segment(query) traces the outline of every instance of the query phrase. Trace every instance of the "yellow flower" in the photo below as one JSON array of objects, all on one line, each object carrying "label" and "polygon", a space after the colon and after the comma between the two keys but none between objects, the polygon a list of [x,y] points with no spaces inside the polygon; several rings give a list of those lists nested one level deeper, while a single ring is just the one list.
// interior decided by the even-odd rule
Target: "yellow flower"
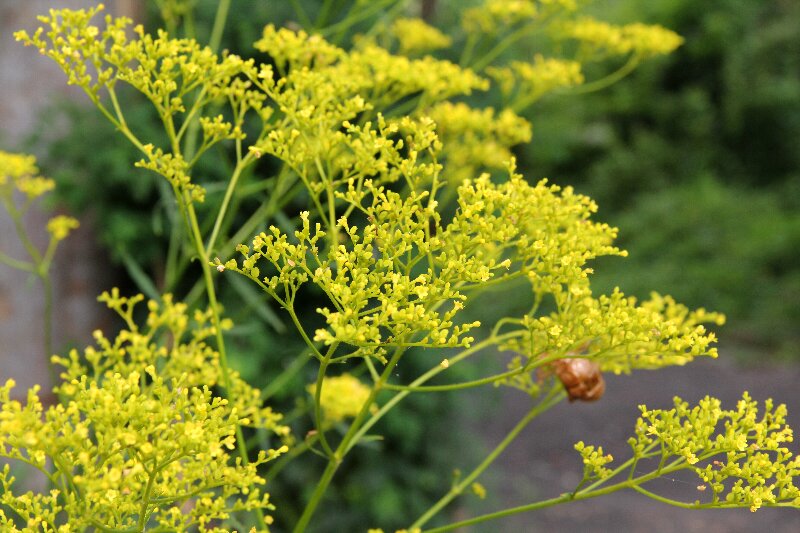
[{"label": "yellow flower", "polygon": [[[327,423],[335,423],[351,417],[355,417],[360,411],[370,395],[370,388],[349,373],[338,376],[324,378],[320,398],[320,404],[324,412],[324,418]],[[314,395],[317,387],[313,384],[308,386],[308,392]]]},{"label": "yellow flower", "polygon": [[426,22],[418,18],[398,18],[392,26],[392,31],[399,42],[399,54],[412,55],[426,52],[437,49],[450,47],[451,41],[450,37],[446,35],[436,28],[427,24]]},{"label": "yellow flower", "polygon": [[47,230],[55,241],[60,241],[67,237],[71,231],[79,227],[79,222],[75,218],[63,215],[58,215],[47,222]]}]

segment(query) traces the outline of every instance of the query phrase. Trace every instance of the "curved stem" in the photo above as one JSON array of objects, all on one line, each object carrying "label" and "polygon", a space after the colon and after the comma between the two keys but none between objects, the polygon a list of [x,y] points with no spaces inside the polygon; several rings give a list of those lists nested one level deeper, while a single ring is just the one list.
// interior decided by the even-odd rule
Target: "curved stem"
[{"label": "curved stem", "polygon": [[305,531],[317,507],[321,501],[342,460],[349,450],[357,441],[360,434],[359,430],[383,385],[388,379],[405,351],[405,347],[398,347],[387,364],[378,381],[372,389],[370,394],[337,448],[331,457],[311,497],[294,529],[294,533],[301,533]]},{"label": "curved stem", "polygon": [[450,491],[437,502],[416,521],[410,526],[410,530],[420,528],[455,498],[458,496],[486,470],[530,422],[539,415],[563,400],[565,393],[560,386],[554,386],[542,400],[522,418],[506,436],[468,476],[452,487]]},{"label": "curved stem", "polygon": [[137,530],[142,532],[146,531],[147,515],[147,509],[150,503],[150,495],[152,491],[154,481],[158,471],[155,469],[149,474],[148,480],[142,500],[139,518],[137,525]]},{"label": "curved stem", "polygon": [[564,493],[554,498],[486,514],[466,520],[452,523],[445,526],[424,530],[424,533],[441,533],[517,514],[523,513],[573,501],[579,501],[609,494],[621,490],[634,487],[657,477],[658,473],[652,472],[641,477],[625,481],[594,491],[585,490],[577,493]]},{"label": "curved stem", "polygon": [[491,63],[504,51],[516,41],[523,37],[536,27],[537,23],[532,23],[521,27],[506,36],[501,40],[490,50],[473,64],[467,66],[478,72]]},{"label": "curved stem", "polygon": [[238,161],[227,187],[225,193],[222,203],[215,219],[211,235],[205,249],[205,255],[210,258],[223,221],[225,216],[235,189],[242,172],[252,160],[252,157],[249,153],[245,158]]},{"label": "curved stem", "polygon": [[[45,359],[49,362],[50,358],[53,354],[53,293],[52,280],[46,271],[41,278],[43,284],[44,298],[44,302],[43,319]],[[47,364],[49,371],[51,382],[54,386],[58,381],[58,372],[53,364]]]},{"label": "curved stem", "polygon": [[[500,380],[520,374],[531,370],[532,366],[527,365],[520,368],[479,379],[470,381],[443,385],[419,386],[409,386],[389,384],[384,384],[384,389],[389,390],[415,392],[442,392],[467,389],[494,383]],[[530,362],[536,362],[532,358]],[[449,368],[449,360],[447,365]]]},{"label": "curved stem", "polygon": [[[379,408],[377,412],[372,415],[355,434],[352,442],[358,442],[366,433],[375,424],[400,401],[411,393],[407,389],[397,393],[397,394]],[[524,332],[515,331],[503,335],[491,337],[465,350],[456,356],[449,359],[449,363],[448,368],[487,347],[524,334]],[[415,380],[409,386],[414,387],[420,386],[436,375],[445,370],[443,366],[437,365]]]},{"label": "curved stem", "polygon": [[324,432],[321,401],[323,384],[327,368],[339,343],[332,343],[320,364],[315,387],[314,402],[314,413],[315,423],[322,446],[329,458],[333,456],[334,453],[328,442]]},{"label": "curved stem", "polygon": [[[220,0],[218,6],[213,25],[208,45],[212,52],[216,53],[219,47],[227,18],[231,0]],[[199,129],[199,121],[192,119],[186,132],[186,140],[184,144],[184,154],[187,161],[192,160],[195,154]],[[197,112],[198,116],[202,109],[201,105]]]},{"label": "curved stem", "polygon": [[632,72],[637,67],[642,59],[637,55],[633,55],[625,64],[616,71],[603,78],[594,81],[580,86],[568,92],[569,95],[579,94],[583,94],[600,90],[605,88],[617,82]]}]

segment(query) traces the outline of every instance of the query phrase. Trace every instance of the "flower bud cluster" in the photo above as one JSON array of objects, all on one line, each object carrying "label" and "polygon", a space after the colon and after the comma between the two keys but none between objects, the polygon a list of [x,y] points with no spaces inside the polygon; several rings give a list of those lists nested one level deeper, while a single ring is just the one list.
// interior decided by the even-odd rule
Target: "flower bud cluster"
[{"label": "flower bud cluster", "polygon": [[586,17],[567,22],[560,26],[559,30],[567,37],[579,41],[587,50],[600,55],[621,55],[634,54],[641,58],[671,53],[683,43],[683,39],[675,33],[658,25],[647,25],[639,23],[618,26]]},{"label": "flower bud cluster", "polygon": [[[650,409],[640,405],[641,416],[636,423],[635,436],[628,440],[633,452],[633,465],[648,458],[655,458],[666,476],[680,470],[688,470],[697,475],[701,483],[698,488],[704,498],[678,503],[683,506],[702,508],[745,507],[753,511],[765,506],[800,505],[800,489],[794,482],[800,474],[800,457],[792,453],[787,446],[793,439],[792,429],[786,425],[786,405],[775,405],[771,399],[764,402],[763,412],[759,414],[758,403],[745,393],[734,409],[724,410],[719,399],[706,396],[693,407],[676,396],[673,409]],[[579,443],[576,447],[583,457],[585,468],[599,479],[609,478],[612,472],[603,466],[608,463],[599,449]],[[643,473],[640,465],[631,475],[630,480]],[[658,470],[651,476],[645,475],[642,480],[657,476]]]}]

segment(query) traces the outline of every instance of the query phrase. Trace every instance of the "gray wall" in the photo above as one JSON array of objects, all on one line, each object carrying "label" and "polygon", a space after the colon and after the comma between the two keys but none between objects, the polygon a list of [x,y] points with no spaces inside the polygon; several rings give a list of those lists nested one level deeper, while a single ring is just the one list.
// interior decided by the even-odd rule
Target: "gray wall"
[{"label": "gray wall", "polygon": [[[80,90],[66,85],[64,74],[49,60],[30,47],[24,47],[13,39],[13,32],[19,29],[31,31],[37,26],[36,16],[47,12],[51,8],[77,8],[97,5],[98,1],[80,0],[0,0],[0,150],[13,152],[21,150],[23,140],[37,125],[37,113],[56,95],[63,95],[88,104],[88,100]],[[70,213],[81,220],[82,227],[61,244],[52,272],[55,286],[54,351],[65,355],[68,346],[84,346],[91,341],[91,331],[107,322],[107,318],[95,297],[109,285],[104,256],[95,246],[91,231],[91,221],[83,213]],[[42,333],[42,319],[43,301],[41,284],[25,273],[0,264],[0,383],[13,376],[18,385],[14,396],[24,396],[26,389],[35,383],[42,384],[45,391],[50,380],[49,354],[45,354]],[[8,216],[0,209],[0,250],[14,258],[27,258]],[[105,0],[106,12],[136,19],[142,3],[136,0]],[[38,246],[43,249],[47,241],[44,225],[49,217],[41,212],[32,212],[26,221]],[[45,127],[59,127],[53,123]]]}]

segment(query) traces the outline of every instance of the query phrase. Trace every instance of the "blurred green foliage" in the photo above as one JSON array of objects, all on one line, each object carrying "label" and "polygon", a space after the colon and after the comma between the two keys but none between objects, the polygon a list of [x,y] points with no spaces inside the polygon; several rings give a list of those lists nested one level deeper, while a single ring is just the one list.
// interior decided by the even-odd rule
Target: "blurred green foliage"
[{"label": "blurred green foliage", "polygon": [[521,154],[528,175],[549,175],[557,182],[570,183],[600,204],[600,218],[620,227],[620,244],[630,251],[630,259],[605,261],[596,267],[598,288],[609,290],[610,280],[624,280],[623,291],[642,297],[653,286],[693,306],[703,305],[727,314],[729,321],[721,336],[724,345],[736,344],[735,352],[762,355],[766,352],[797,358],[800,327],[800,156],[800,3],[793,1],[757,0],[719,0],[711,3],[682,0],[639,2],[632,0],[604,0],[592,4],[606,18],[620,22],[638,20],[667,26],[685,37],[686,43],[670,56],[640,67],[626,81],[579,99],[549,98],[532,118],[535,139]]}]

